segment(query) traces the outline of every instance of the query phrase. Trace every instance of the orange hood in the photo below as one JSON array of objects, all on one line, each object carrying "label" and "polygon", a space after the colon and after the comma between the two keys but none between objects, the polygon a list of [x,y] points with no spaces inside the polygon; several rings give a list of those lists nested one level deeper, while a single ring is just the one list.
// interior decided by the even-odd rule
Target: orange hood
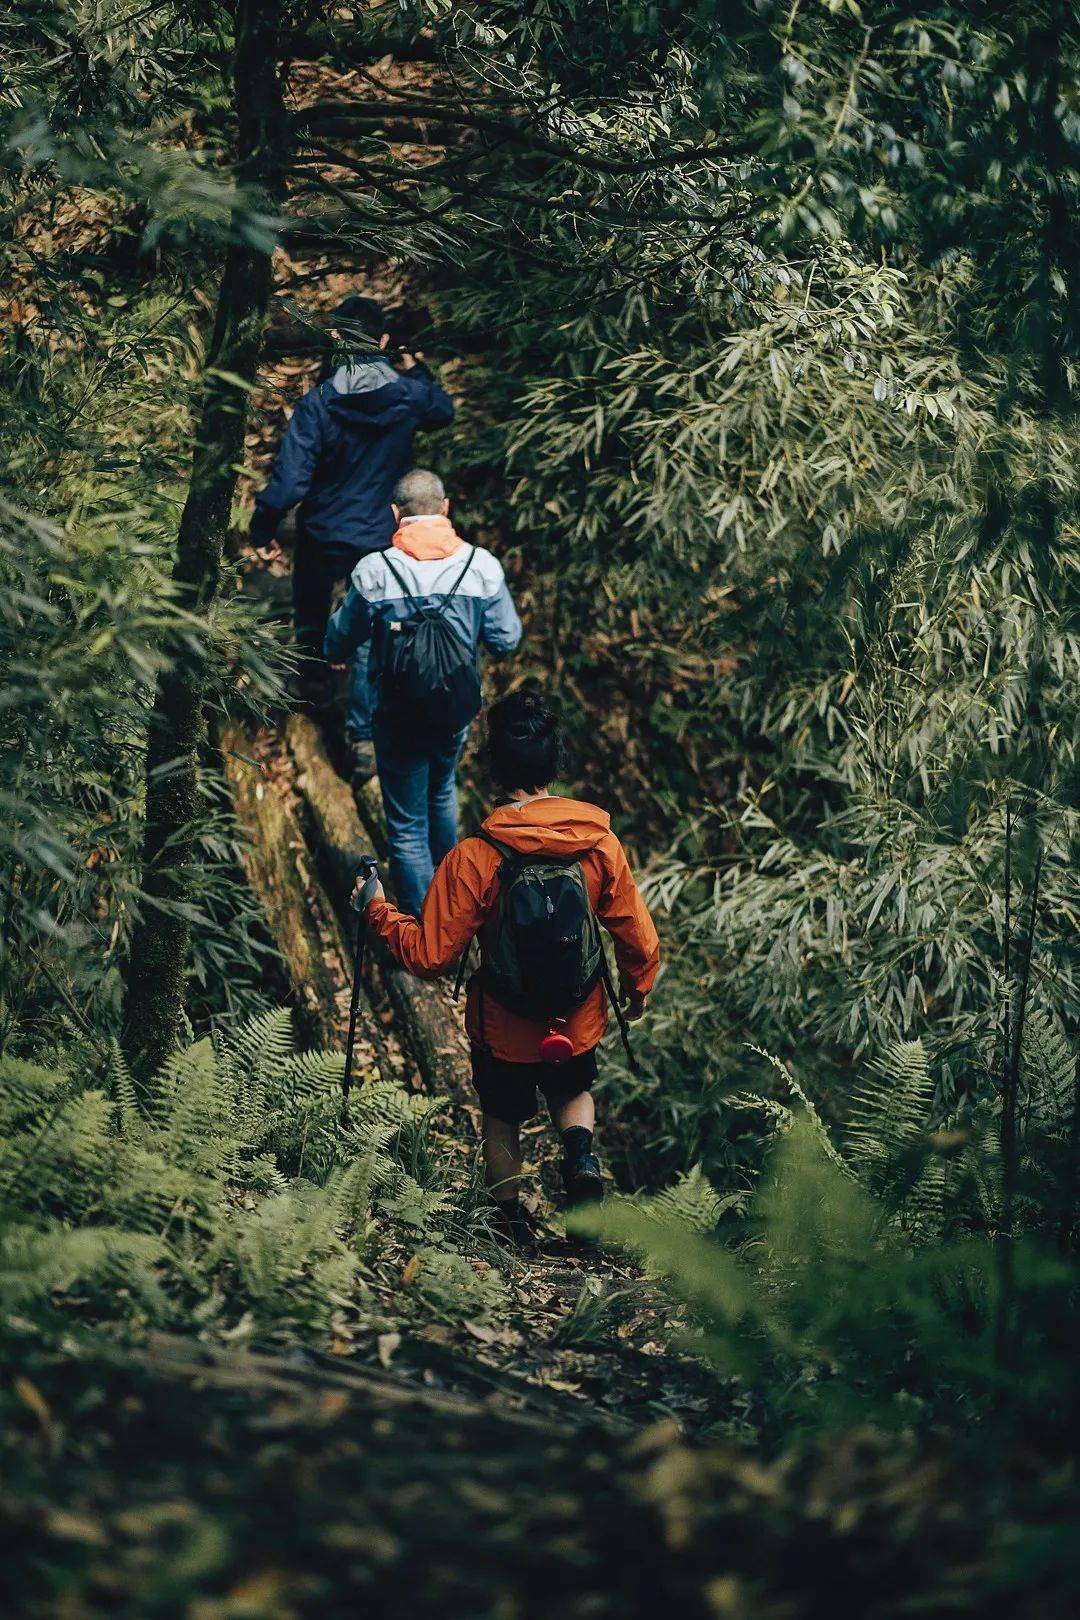
[{"label": "orange hood", "polygon": [[464,544],[447,516],[431,515],[411,518],[402,521],[392,538],[392,545],[419,561],[436,560],[453,555]]},{"label": "orange hood", "polygon": [[610,831],[610,813],[588,803],[553,795],[516,804],[506,804],[498,807],[483,823],[484,831],[521,854],[578,855],[596,847]]}]

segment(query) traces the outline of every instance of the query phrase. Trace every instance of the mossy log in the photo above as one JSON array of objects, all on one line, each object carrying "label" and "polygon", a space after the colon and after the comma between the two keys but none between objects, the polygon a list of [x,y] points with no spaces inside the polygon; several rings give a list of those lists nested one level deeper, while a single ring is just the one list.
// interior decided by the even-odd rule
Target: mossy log
[{"label": "mossy log", "polygon": [[[288,749],[298,772],[297,786],[304,800],[321,861],[331,883],[334,904],[343,919],[348,913],[348,899],[360,854],[373,848],[382,857],[385,852],[385,828],[377,782],[367,783],[356,798],[335,770],[317,726],[307,717],[294,714],[285,724]],[[469,1071],[467,1044],[456,1013],[442,988],[401,971],[378,936],[369,933],[369,945],[396,1016],[399,1038],[409,1050],[427,1087],[435,1093],[461,1095],[468,1089]]]},{"label": "mossy log", "polygon": [[344,917],[360,858],[370,850],[371,842],[362,826],[350,788],[334,769],[317,725],[306,715],[292,714],[285,722],[284,733],[289,753],[298,773],[297,784],[311,822],[311,831],[330,889],[330,899],[339,915]]},{"label": "mossy log", "polygon": [[296,811],[283,787],[269,777],[266,739],[230,725],[220,738],[223,767],[238,819],[249,838],[242,857],[247,875],[264,909],[268,926],[282,956],[305,1037],[319,1047],[339,1047],[348,1018],[351,960],[343,930],[323,890]]},{"label": "mossy log", "polygon": [[354,789],[356,807],[369,837],[372,848],[381,859],[387,859],[389,848],[384,809],[378,778],[372,778]]}]

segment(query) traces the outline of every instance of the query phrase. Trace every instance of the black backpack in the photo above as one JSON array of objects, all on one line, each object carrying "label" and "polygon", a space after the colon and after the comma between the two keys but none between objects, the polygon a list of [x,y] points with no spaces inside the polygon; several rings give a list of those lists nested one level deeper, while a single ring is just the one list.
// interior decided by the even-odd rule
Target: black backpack
[{"label": "black backpack", "polygon": [[[476,835],[501,855],[499,891],[492,928],[488,931],[476,980],[481,999],[480,1021],[483,1025],[483,997],[487,992],[506,1010],[540,1024],[566,1018],[585,1001],[598,982],[603,982],[614,1010],[631,1064],[635,1067],[624,1020],[615,995],[599,924],[591,903],[584,871],[577,858],[519,853],[480,829]],[[460,989],[469,953],[467,949],[459,967],[455,1000]]]},{"label": "black backpack", "polygon": [[401,729],[414,733],[452,733],[463,729],[480,712],[482,697],[476,653],[445,619],[446,610],[472,565],[477,550],[474,546],[449,592],[444,595],[437,606],[421,606],[385,552],[384,562],[413,609],[413,618],[386,623],[380,679],[380,706]]}]

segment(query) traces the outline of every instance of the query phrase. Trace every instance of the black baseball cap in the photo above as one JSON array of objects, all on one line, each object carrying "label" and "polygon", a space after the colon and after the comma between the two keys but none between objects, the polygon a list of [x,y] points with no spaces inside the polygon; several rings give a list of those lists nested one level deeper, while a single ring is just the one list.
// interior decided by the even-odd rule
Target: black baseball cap
[{"label": "black baseball cap", "polygon": [[348,295],[333,312],[334,321],[346,321],[355,327],[360,327],[367,336],[378,339],[388,330],[386,319],[381,305],[375,299],[361,295]]}]

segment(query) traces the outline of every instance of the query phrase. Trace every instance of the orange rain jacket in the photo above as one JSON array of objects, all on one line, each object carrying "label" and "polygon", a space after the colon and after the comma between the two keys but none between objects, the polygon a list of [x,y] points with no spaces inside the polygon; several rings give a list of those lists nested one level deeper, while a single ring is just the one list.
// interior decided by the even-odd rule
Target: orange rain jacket
[{"label": "orange rain jacket", "polygon": [[[499,806],[482,825],[493,838],[521,853],[580,857],[594,911],[612,936],[621,987],[645,995],[652,989],[659,967],[659,941],[653,922],[633,879],[622,845],[610,828],[609,814],[591,804],[555,796]],[[371,903],[367,918],[405,969],[422,977],[435,977],[447,971],[478,932],[483,946],[485,922],[491,917],[498,893],[500,854],[478,837],[462,839],[440,864],[425,899],[419,921],[381,899]],[[538,1061],[538,1045],[548,1026],[511,1014],[471,982],[466,1009],[466,1027],[471,1041],[501,1059],[522,1063]],[[605,987],[599,983],[564,1025],[576,1056],[598,1045],[607,1024]]]}]

